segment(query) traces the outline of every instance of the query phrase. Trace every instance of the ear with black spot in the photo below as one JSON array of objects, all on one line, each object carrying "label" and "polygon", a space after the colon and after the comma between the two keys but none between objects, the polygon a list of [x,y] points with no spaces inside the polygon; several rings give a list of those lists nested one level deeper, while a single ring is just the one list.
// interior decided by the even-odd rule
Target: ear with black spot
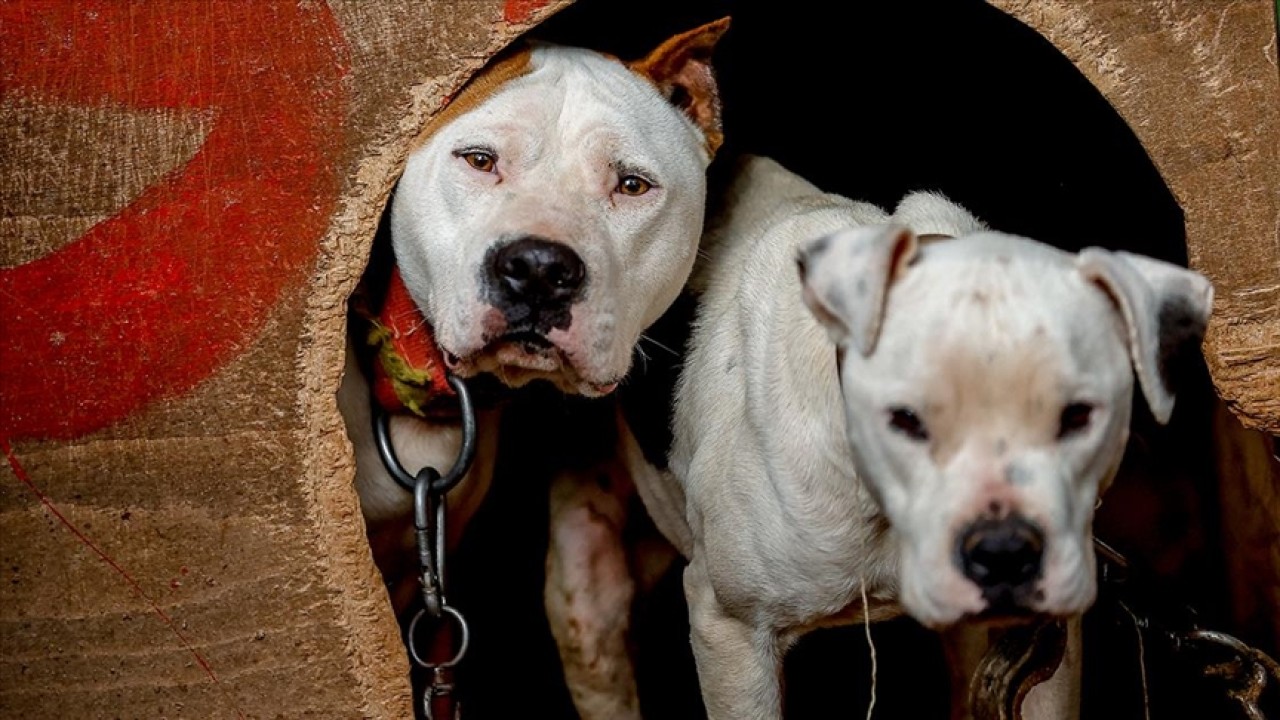
[{"label": "ear with black spot", "polygon": [[918,238],[910,229],[897,225],[880,225],[848,229],[814,240],[802,249],[797,259],[806,304],[837,345],[851,345],[865,356],[873,351],[880,330],[888,289],[918,253]]},{"label": "ear with black spot", "polygon": [[703,131],[710,154],[714,154],[723,142],[720,97],[711,62],[715,46],[729,27],[730,18],[726,17],[671,37],[642,59],[628,64],[632,70],[650,79],[670,102],[686,114]]},{"label": "ear with black spot", "polygon": [[1127,339],[1134,370],[1144,395],[1155,419],[1163,424],[1169,421],[1175,401],[1175,360],[1190,349],[1198,349],[1208,323],[1213,299],[1213,287],[1209,280],[1199,273],[1168,263],[1128,253],[1088,248],[1078,254],[1077,265],[1083,275],[1103,288],[1114,301],[1127,329]]}]

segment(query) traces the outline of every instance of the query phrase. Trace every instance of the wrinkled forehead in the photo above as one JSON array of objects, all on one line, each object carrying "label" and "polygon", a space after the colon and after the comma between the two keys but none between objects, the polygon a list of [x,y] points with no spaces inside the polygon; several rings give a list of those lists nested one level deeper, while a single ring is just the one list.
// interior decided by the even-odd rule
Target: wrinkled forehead
[{"label": "wrinkled forehead", "polygon": [[605,146],[627,156],[646,155],[653,160],[699,155],[702,141],[689,121],[663,99],[654,85],[616,60],[590,51],[574,48],[537,46],[530,52],[522,73],[505,81],[476,103],[471,111],[454,119],[440,134],[451,139],[489,133],[504,133],[528,139],[532,145],[556,144],[561,152]]},{"label": "wrinkled forehead", "polygon": [[944,250],[945,243],[928,246],[889,293],[881,340],[876,352],[885,352],[879,363],[883,367],[916,368],[915,383],[953,386],[956,394],[966,389],[983,397],[1035,392],[1048,398],[1084,392],[1089,384],[1111,383],[1117,361],[1125,359],[1120,321],[1105,293],[1077,272],[1069,254],[1038,248],[1021,248],[1015,243],[975,243],[966,248],[961,242]]}]

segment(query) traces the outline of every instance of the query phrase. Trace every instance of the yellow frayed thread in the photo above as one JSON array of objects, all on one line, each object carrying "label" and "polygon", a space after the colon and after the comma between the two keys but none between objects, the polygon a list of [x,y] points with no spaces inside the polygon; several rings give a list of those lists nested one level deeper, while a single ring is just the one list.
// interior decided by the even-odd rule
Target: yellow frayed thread
[{"label": "yellow frayed thread", "polygon": [[392,342],[394,331],[380,324],[376,321],[371,321],[367,342],[377,350],[377,357],[397,398],[406,409],[419,416],[426,416],[429,404],[436,394],[434,389],[435,373],[430,369],[413,367],[396,349]]}]

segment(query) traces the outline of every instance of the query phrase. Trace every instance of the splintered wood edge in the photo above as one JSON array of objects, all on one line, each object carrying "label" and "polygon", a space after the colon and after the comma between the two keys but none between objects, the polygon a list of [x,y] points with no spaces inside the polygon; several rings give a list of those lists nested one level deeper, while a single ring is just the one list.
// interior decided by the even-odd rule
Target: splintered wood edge
[{"label": "splintered wood edge", "polygon": [[450,93],[454,92],[492,56],[529,29],[573,1],[557,0],[530,8],[518,23],[494,23],[484,54],[460,58],[455,71],[409,88],[413,108],[390,133],[362,147],[354,175],[346,179],[342,198],[323,239],[306,307],[305,336],[298,366],[305,382],[296,402],[307,423],[304,459],[305,494],[317,526],[317,561],[327,569],[322,580],[339,597],[339,612],[346,624],[345,640],[350,664],[365,706],[358,710],[364,718],[412,718],[412,702],[407,658],[381,578],[373,562],[354,488],[354,458],[335,399],[344,364],[347,301],[366,265],[377,225],[395,181],[401,173],[413,139]]},{"label": "splintered wood edge", "polygon": [[[1280,187],[1275,169],[1280,164],[1280,79],[1277,74],[1275,15],[1271,0],[1215,4],[1182,4],[1169,0],[1138,0],[1124,4],[1073,0],[988,0],[992,4],[1040,33],[1062,52],[1102,92],[1138,136],[1185,212],[1188,249],[1192,266],[1208,275],[1216,286],[1215,307],[1203,349],[1217,392],[1246,427],[1280,436],[1280,230]],[[1158,28],[1135,27],[1135,16]],[[1219,47],[1224,38],[1235,47]]]}]

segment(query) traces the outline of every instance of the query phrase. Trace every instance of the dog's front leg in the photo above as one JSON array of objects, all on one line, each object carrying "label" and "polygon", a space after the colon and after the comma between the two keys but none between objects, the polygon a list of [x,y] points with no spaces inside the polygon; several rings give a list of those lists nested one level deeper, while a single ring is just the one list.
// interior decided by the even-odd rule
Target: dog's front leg
[{"label": "dog's front leg", "polygon": [[626,510],[633,488],[625,472],[613,463],[580,472],[563,473],[552,482],[550,529],[544,598],[550,626],[562,659],[566,682],[582,720],[640,720],[639,700],[627,638],[635,587],[622,537],[627,518]]},{"label": "dog's front leg", "polygon": [[780,672],[780,651],[777,638],[771,628],[755,628],[727,613],[717,599],[699,551],[695,549],[694,556],[684,575],[685,592],[689,607],[692,646],[708,720],[775,720],[781,717],[782,707]]}]

